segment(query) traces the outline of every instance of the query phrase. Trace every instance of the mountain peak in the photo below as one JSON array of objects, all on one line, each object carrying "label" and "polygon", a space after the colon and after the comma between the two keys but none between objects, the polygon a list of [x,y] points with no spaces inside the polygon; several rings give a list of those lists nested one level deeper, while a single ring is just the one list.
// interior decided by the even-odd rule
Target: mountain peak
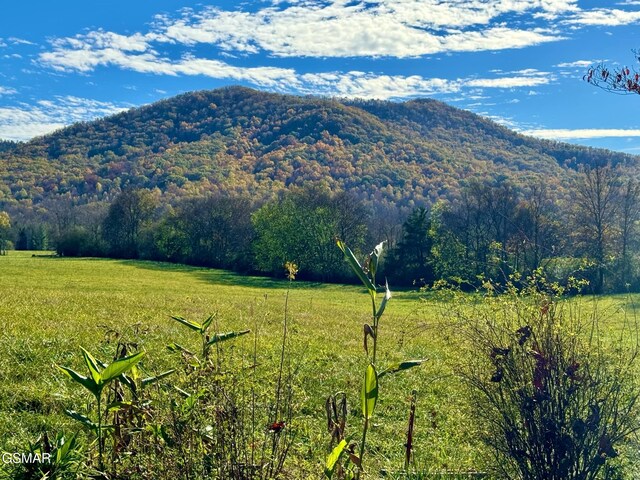
[{"label": "mountain peak", "polygon": [[0,191],[0,204],[29,209],[35,204],[64,196],[78,197],[78,201],[100,201],[127,186],[157,188],[172,196],[208,194],[214,192],[245,192],[264,199],[280,190],[309,182],[320,182],[335,190],[349,190],[367,201],[404,205],[429,204],[442,197],[455,197],[466,178],[489,177],[510,179],[515,185],[527,180],[561,184],[579,164],[605,161],[635,163],[637,157],[525,137],[485,118],[432,99],[415,99],[403,102],[304,97],[264,92],[240,86],[229,86],[221,89],[190,92],[91,122],[75,124],[29,142],[0,148],[0,179],[7,187]]}]

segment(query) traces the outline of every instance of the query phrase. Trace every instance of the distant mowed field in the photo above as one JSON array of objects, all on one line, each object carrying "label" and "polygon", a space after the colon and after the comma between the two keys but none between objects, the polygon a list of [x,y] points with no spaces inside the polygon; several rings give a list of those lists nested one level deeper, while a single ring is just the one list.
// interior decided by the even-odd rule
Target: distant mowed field
[{"label": "distant mowed field", "polygon": [[[0,449],[5,452],[21,451],[44,431],[74,431],[82,428],[63,414],[65,408],[83,409],[90,397],[61,374],[54,365],[66,365],[85,371],[79,354],[81,346],[109,361],[113,358],[116,338],[137,343],[139,349],[147,351],[142,367],[145,372],[156,373],[177,366],[178,358],[165,347],[172,342],[198,348],[193,333],[170,319],[171,314],[199,321],[216,312],[216,328],[221,332],[251,328],[252,333],[225,345],[225,352],[239,368],[250,364],[257,329],[258,363],[265,390],[274,386],[279,359],[285,296],[289,291],[290,341],[289,359],[295,370],[295,418],[291,427],[297,430],[296,441],[287,463],[291,478],[320,478],[329,442],[324,403],[330,393],[346,391],[350,404],[350,434],[360,431],[359,396],[366,359],[363,349],[363,324],[369,320],[370,304],[364,290],[359,287],[270,280],[258,277],[244,277],[229,272],[153,262],[43,257],[32,257],[32,252],[11,252],[0,261]],[[415,461],[429,471],[481,469],[482,450],[474,439],[467,393],[453,374],[459,355],[459,340],[447,323],[444,306],[422,299],[418,292],[399,292],[391,299],[381,323],[378,364],[383,365],[409,358],[427,358],[422,367],[381,379],[379,403],[368,440],[372,471],[402,469],[410,392],[415,389],[418,393],[415,450]],[[625,299],[611,297],[601,301],[616,325],[617,305]]]}]

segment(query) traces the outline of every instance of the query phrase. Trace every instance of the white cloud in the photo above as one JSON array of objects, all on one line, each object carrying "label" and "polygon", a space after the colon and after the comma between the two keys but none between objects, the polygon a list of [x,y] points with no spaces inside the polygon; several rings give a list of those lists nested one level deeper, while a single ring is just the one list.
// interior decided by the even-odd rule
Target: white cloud
[{"label": "white cloud", "polygon": [[491,88],[506,88],[529,87],[544,85],[550,83],[550,79],[545,77],[520,76],[518,77],[509,77],[486,79],[472,79],[465,84],[470,87]]},{"label": "white cloud", "polygon": [[511,129],[517,130],[518,124],[511,118],[504,117],[497,115],[491,114],[488,112],[482,112],[478,111],[474,113],[484,116],[499,124]]},{"label": "white cloud", "polygon": [[0,107],[0,139],[17,140],[27,140],[33,137],[46,134],[75,122],[92,120],[96,118],[117,113],[126,109],[127,107],[99,101],[71,96],[56,97],[52,100],[42,100],[34,104],[22,104],[15,106]]},{"label": "white cloud", "polygon": [[[113,66],[142,73],[173,76],[182,75],[201,75],[213,78],[248,82],[254,85],[282,92],[318,94],[367,98],[402,98],[439,93],[449,93],[458,91],[462,88],[505,88],[534,87],[550,83],[555,78],[549,73],[531,69],[508,72],[500,72],[497,78],[446,79],[417,76],[387,75],[370,72],[318,72],[301,74],[292,69],[267,66],[244,67],[232,65],[224,61],[186,55],[176,60],[160,56],[152,47],[153,40],[157,40],[156,34],[136,35],[126,37],[106,32],[93,32],[88,35],[55,40],[53,50],[40,55],[40,62],[60,71],[90,72],[99,67]],[[510,31],[502,27],[497,27],[484,32],[476,32],[471,35],[481,37],[490,31],[485,40],[490,43],[502,42]],[[448,38],[450,42],[455,42],[458,37],[456,33]],[[181,42],[187,42],[186,38],[179,36]],[[482,43],[479,39],[475,42],[476,46]]]},{"label": "white cloud", "polygon": [[640,11],[632,11],[616,9],[607,9],[603,8],[579,12],[565,21],[565,23],[582,26],[618,26],[638,23],[640,20]]},{"label": "white cloud", "polygon": [[351,71],[346,73],[336,72],[332,73],[306,74],[300,76],[301,84],[300,93],[316,94],[352,98],[379,99],[396,99],[430,95],[438,93],[452,93],[460,90],[460,82],[437,78],[426,78],[419,76],[395,76]]},{"label": "white cloud", "polygon": [[577,139],[606,138],[609,137],[640,137],[640,129],[534,129],[521,131],[522,134],[554,140]]},{"label": "white cloud", "polygon": [[50,119],[44,120],[28,114],[24,115],[12,108],[0,108],[0,139],[16,141],[25,141],[35,137],[47,134],[64,127],[65,123],[58,123],[54,122]]},{"label": "white cloud", "polygon": [[247,81],[262,87],[283,88],[296,82],[295,72],[291,69],[272,67],[236,67],[221,61],[186,56],[176,61],[159,57],[153,50],[149,50],[142,40],[132,43],[121,38],[117,38],[117,46],[107,43],[108,36],[100,35],[98,42],[91,41],[79,48],[70,48],[79,39],[67,39],[58,42],[57,47],[54,51],[42,53],[39,58],[41,62],[61,71],[72,71],[89,72],[100,66],[114,66],[142,73],[149,73],[161,75],[204,75],[214,78]]},{"label": "white cloud", "polygon": [[510,88],[539,86],[550,83],[554,78],[548,73],[531,69],[514,72],[509,76],[494,78],[455,79],[427,78],[416,75],[410,76],[377,74],[372,72],[324,72],[301,74],[292,69],[272,67],[238,67],[222,61],[186,56],[176,61],[158,57],[153,53],[126,52],[110,47],[102,49],[65,49],[44,53],[40,57],[41,61],[56,69],[64,71],[75,70],[86,72],[101,66],[112,65],[139,72],[163,75],[201,75],[213,78],[249,82],[254,85],[284,92],[367,98],[402,98],[455,92],[463,88]]},{"label": "white cloud", "polygon": [[555,65],[556,67],[563,68],[587,68],[593,65],[595,65],[603,62],[605,60],[579,60],[571,62],[566,62]]},{"label": "white cloud", "polygon": [[[557,40],[562,37],[541,30],[513,28],[491,23],[500,16],[509,13],[522,14],[533,11],[556,12],[571,11],[575,9],[574,1],[478,0],[455,2],[442,2],[438,0],[374,0],[358,2],[336,1],[310,1],[281,8],[274,6],[251,13],[210,8],[198,13],[190,11],[182,18],[175,20],[165,18],[157,30],[156,40],[191,45],[199,43],[213,44],[225,51],[255,53],[262,50],[276,56],[344,57],[367,56],[373,57],[388,56],[403,58],[446,52],[492,50],[519,48]],[[482,29],[464,30],[478,25]]]},{"label": "white cloud", "polygon": [[14,37],[9,37],[7,40],[13,44],[32,45],[37,45],[33,42],[29,41],[25,39]]},{"label": "white cloud", "polygon": [[[148,32],[126,35],[100,30],[52,41],[50,50],[40,54],[39,62],[60,71],[90,72],[100,67],[113,66],[142,73],[162,75],[204,75],[212,78],[251,83],[256,86],[284,92],[321,93],[333,95],[391,98],[455,92],[463,88],[517,88],[542,86],[555,80],[552,74],[529,69],[512,72],[494,71],[495,78],[446,79],[348,72],[320,72],[300,74],[292,69],[272,66],[233,66],[236,55],[245,56],[264,51],[272,56],[347,57],[416,57],[445,52],[482,51],[525,47],[564,38],[556,29],[533,27],[532,17],[543,17],[551,22],[572,23],[576,25],[601,24],[611,25],[640,20],[640,13],[617,9],[580,10],[575,0],[464,0],[444,2],[440,0],[306,0],[290,2],[276,2],[252,12],[209,7],[198,11],[184,9],[178,19],[157,15]],[[187,51],[198,44],[213,45],[226,60],[197,57]],[[561,68],[582,68],[593,63],[584,59],[555,65]],[[186,48],[180,56],[158,53],[167,49],[168,44]],[[509,24],[505,22],[504,15],[509,15]]]},{"label": "white cloud", "polygon": [[[521,48],[565,38],[549,30],[531,27],[526,15],[535,12],[543,12],[554,17],[562,13],[578,11],[574,0],[475,0],[448,2],[437,0],[373,0],[352,2],[345,0],[322,1],[310,0],[305,2],[278,4],[252,12],[206,8],[198,12],[186,9],[181,18],[157,17],[149,32],[126,35],[100,30],[73,37],[53,40],[53,53],[76,51],[79,58],[84,50],[104,50],[105,56],[112,50],[153,54],[153,48],[165,43],[186,45],[207,44],[216,46],[223,53],[255,54],[261,51],[280,57],[300,56],[315,57],[376,57],[387,56],[401,58],[414,57],[447,52],[464,52]],[[505,13],[523,16],[522,21],[512,20],[509,25],[498,21]]]},{"label": "white cloud", "polygon": [[4,87],[0,86],[0,96],[7,95],[12,95],[16,93],[18,92],[15,89],[7,87]]},{"label": "white cloud", "polygon": [[503,88],[507,89],[511,88],[532,87],[544,85],[548,84],[554,81],[555,77],[552,73],[530,68],[508,72],[497,71],[499,76],[495,78],[483,78],[469,79],[464,81],[465,87],[490,88]]}]

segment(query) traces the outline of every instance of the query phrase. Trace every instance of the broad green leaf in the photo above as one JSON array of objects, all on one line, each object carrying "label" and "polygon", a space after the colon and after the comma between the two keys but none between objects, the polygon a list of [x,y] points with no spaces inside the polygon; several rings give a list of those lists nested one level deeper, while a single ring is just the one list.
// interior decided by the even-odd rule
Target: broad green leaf
[{"label": "broad green leaf", "polygon": [[203,322],[202,327],[202,331],[203,333],[208,329],[212,322],[214,318],[214,315],[212,314]]},{"label": "broad green leaf", "polygon": [[59,369],[63,372],[69,377],[76,382],[82,385],[93,394],[96,398],[100,393],[101,388],[92,378],[88,378],[82,375],[67,367],[56,365],[58,369]]},{"label": "broad green leaf", "polygon": [[409,360],[398,363],[391,366],[383,371],[379,374],[378,378],[381,378],[386,375],[395,373],[412,368],[418,366],[427,361],[427,359],[418,359],[414,360]]},{"label": "broad green leaf", "polygon": [[141,381],[143,387],[154,383],[170,375],[175,372],[175,368],[170,370],[166,371],[155,376],[149,377],[146,378]]},{"label": "broad green leaf", "polygon": [[331,479],[334,472],[336,466],[347,444],[347,442],[344,438],[332,451],[327,457],[326,464],[324,472],[327,477]]},{"label": "broad green leaf", "polygon": [[140,379],[141,375],[140,376],[140,372],[137,366],[133,366],[128,373],[128,374],[134,382]]},{"label": "broad green leaf", "polygon": [[388,286],[388,282],[385,281],[385,294],[383,299],[376,314],[376,318],[379,320],[384,312],[386,307],[387,302],[392,298],[392,294]]},{"label": "broad green leaf", "polygon": [[70,450],[74,450],[76,445],[76,439],[77,433],[73,433],[69,439],[65,439],[64,437],[60,437],[58,442],[58,447],[56,453],[56,457],[58,464],[67,457]]},{"label": "broad green leaf", "polygon": [[104,369],[102,373],[102,383],[106,384],[126,372],[142,359],[144,352],[139,352],[127,357],[119,359],[113,362]]},{"label": "broad green leaf", "polygon": [[199,398],[194,396],[190,396],[184,400],[183,409],[184,412],[189,412],[194,409],[198,402]]},{"label": "broad green leaf", "polygon": [[87,417],[75,411],[65,409],[65,413],[70,417],[78,421],[87,427],[95,431],[99,427]]},{"label": "broad green leaf", "polygon": [[241,331],[235,331],[218,334],[213,335],[207,343],[207,346],[217,343],[235,338],[250,333],[250,330],[245,330]]},{"label": "broad green leaf", "polygon": [[384,241],[376,245],[376,246],[370,255],[370,262],[369,267],[372,277],[375,278],[375,276],[379,262],[379,260],[382,254],[384,245]]},{"label": "broad green leaf", "polygon": [[96,384],[101,384],[101,375],[99,371],[98,364],[95,358],[85,349],[81,347],[83,354],[84,359],[90,372],[93,379]]},{"label": "broad green leaf", "polygon": [[198,332],[199,333],[203,333],[204,331],[203,326],[199,323],[184,319],[185,318],[175,316],[171,316],[171,318],[184,325],[193,330]]},{"label": "broad green leaf", "polygon": [[354,272],[359,278],[361,280],[372,296],[375,294],[376,290],[371,280],[365,272],[364,270],[353,253],[342,241],[338,240],[337,243],[338,246],[344,254],[345,258],[351,267]]},{"label": "broad green leaf", "polygon": [[366,369],[363,387],[361,393],[362,411],[365,418],[370,419],[374,412],[378,396],[378,376],[375,367],[371,364],[369,364]]}]

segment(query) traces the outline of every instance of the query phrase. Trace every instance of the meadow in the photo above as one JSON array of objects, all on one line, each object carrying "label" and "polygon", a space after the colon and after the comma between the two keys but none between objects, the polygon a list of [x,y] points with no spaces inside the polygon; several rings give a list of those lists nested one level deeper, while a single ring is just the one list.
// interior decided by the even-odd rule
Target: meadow
[{"label": "meadow", "polygon": [[[32,252],[11,252],[0,259],[0,451],[18,453],[45,431],[54,436],[57,431],[82,431],[82,427],[64,414],[64,409],[88,410],[89,395],[54,367],[62,364],[85,372],[80,346],[106,361],[114,358],[117,340],[128,342],[147,352],[139,368],[146,374],[156,374],[179,365],[179,357],[166,346],[173,342],[195,349],[199,343],[193,333],[170,318],[172,314],[199,321],[215,312],[215,331],[251,329],[251,334],[223,344],[223,354],[238,371],[250,367],[258,372],[260,388],[272,390],[277,379],[286,295],[288,291],[289,346],[286,360],[292,371],[294,417],[286,427],[296,433],[285,467],[287,479],[321,478],[330,439],[325,412],[326,397],[338,391],[346,391],[349,403],[349,428],[354,434],[360,429],[359,400],[363,370],[367,363],[362,344],[362,325],[370,319],[370,308],[364,288],[242,276],[225,271],[154,262],[32,256]],[[367,441],[370,478],[402,470],[411,390],[417,390],[414,466],[417,470],[436,472],[481,471],[487,456],[475,435],[482,426],[473,424],[467,391],[454,373],[460,359],[460,339],[449,322],[446,305],[419,291],[395,292],[380,323],[379,365],[388,365],[411,357],[428,359],[422,366],[381,379],[379,402]],[[619,325],[626,297],[609,297],[598,300],[612,329]],[[83,431],[81,440],[92,441]],[[161,383],[171,385],[171,375]]]}]

